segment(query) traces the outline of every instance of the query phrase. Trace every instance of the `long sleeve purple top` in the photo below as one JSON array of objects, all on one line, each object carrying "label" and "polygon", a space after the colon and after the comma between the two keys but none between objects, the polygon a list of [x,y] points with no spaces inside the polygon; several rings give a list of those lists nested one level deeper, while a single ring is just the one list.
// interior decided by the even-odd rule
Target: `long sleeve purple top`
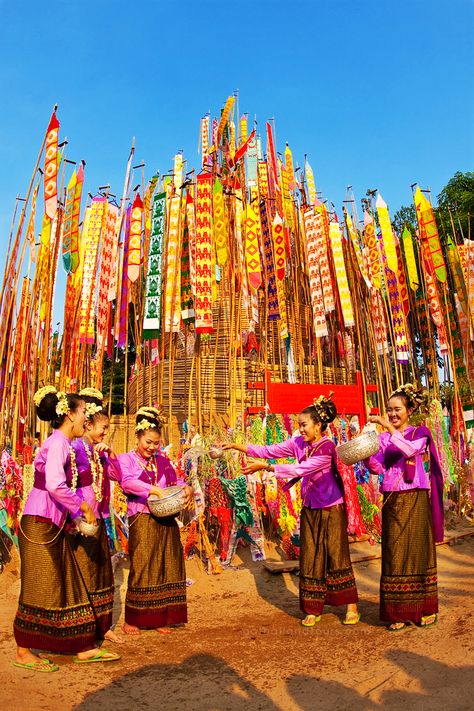
[{"label": "long sleeve purple top", "polygon": [[293,464],[278,464],[274,466],[276,478],[281,479],[301,478],[301,495],[304,506],[315,509],[328,507],[343,503],[343,493],[336,477],[335,466],[335,445],[328,437],[324,436],[316,443],[306,443],[301,435],[281,443],[265,446],[252,444],[247,446],[247,456],[268,459],[277,459],[291,457],[298,461]]},{"label": "long sleeve purple top", "polygon": [[[74,440],[72,446],[76,455],[76,465],[78,473],[78,484],[76,492],[79,497],[90,505],[94,512],[96,518],[107,517],[110,515],[110,479],[118,480],[120,476],[120,466],[117,457],[110,457],[104,453],[100,455],[101,464],[103,468],[102,495],[101,502],[97,501],[95,493],[91,483],[92,477],[92,473],[89,458],[87,454],[86,447],[88,447],[92,455],[92,444],[86,444],[82,438]],[[67,478],[71,480],[70,464],[66,468]],[[84,480],[87,484],[83,485]]]},{"label": "long sleeve purple top", "polygon": [[[118,455],[120,474],[117,478],[127,496],[127,513],[129,517],[137,513],[150,514],[147,504],[147,499],[150,493],[150,489],[154,485],[162,488],[176,484],[184,484],[177,476],[176,471],[168,458],[161,454],[155,454],[149,461],[142,457],[137,450]],[[151,461],[153,465],[153,471],[144,468]]]},{"label": "long sleeve purple top", "polygon": [[[415,489],[430,489],[430,478],[423,465],[423,459],[428,449],[428,439],[423,436],[412,440],[406,439],[401,432],[395,431],[393,435],[388,432],[384,432],[379,435],[380,449],[376,454],[364,462],[371,472],[383,475],[381,486],[381,492],[400,491],[407,491]],[[415,474],[412,482],[405,481],[405,466],[406,460],[415,460]],[[404,431],[408,434],[414,427],[410,426]]]},{"label": "long sleeve purple top", "polygon": [[80,508],[82,500],[78,494],[73,492],[67,483],[66,470],[69,458],[69,448],[72,442],[59,430],[56,430],[44,441],[34,460],[35,474],[35,483],[25,503],[24,514],[48,519],[58,526],[62,525],[68,513],[74,518],[80,515]]}]

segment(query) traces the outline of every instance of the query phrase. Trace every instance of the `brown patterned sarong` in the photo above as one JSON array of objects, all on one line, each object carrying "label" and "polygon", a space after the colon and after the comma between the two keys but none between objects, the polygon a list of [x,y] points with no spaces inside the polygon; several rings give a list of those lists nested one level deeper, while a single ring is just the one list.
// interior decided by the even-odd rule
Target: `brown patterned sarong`
[{"label": "brown patterned sarong", "polygon": [[427,616],[438,612],[436,553],[431,518],[431,509],[428,490],[417,490],[385,493],[382,514],[382,572],[380,586],[380,619],[388,623],[403,622],[420,623],[422,616]]},{"label": "brown patterned sarong", "polygon": [[21,590],[18,608],[14,622],[14,634],[17,646],[66,654],[73,654],[96,647],[96,624],[93,609],[64,531],[52,523],[37,519],[31,515],[24,515],[21,520],[21,528],[19,532],[19,547],[21,562]]},{"label": "brown patterned sarong", "polygon": [[105,634],[111,627],[114,596],[114,585],[112,568],[105,525],[103,521],[99,520],[99,530],[96,536],[67,535],[67,539],[73,553],[94,611],[97,628],[97,635],[99,639],[104,639]]},{"label": "brown patterned sarong", "polygon": [[336,605],[350,604],[359,601],[350,557],[347,530],[347,515],[343,505],[337,505],[323,509],[311,509],[303,506],[300,519],[300,538],[301,542],[300,559],[300,608],[306,614],[320,615],[325,604]]},{"label": "brown patterned sarong", "polygon": [[129,519],[129,546],[130,568],[125,605],[125,623],[142,628],[155,628],[187,622],[186,586],[186,575],[184,557],[178,526],[175,517],[158,518],[148,514],[136,514]]}]

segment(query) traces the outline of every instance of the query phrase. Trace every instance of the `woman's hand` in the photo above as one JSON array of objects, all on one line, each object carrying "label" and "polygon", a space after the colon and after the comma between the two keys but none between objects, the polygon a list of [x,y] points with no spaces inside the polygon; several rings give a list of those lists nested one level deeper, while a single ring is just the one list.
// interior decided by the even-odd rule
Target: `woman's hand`
[{"label": "woman's hand", "polygon": [[369,415],[368,421],[379,425],[386,429],[390,429],[391,425],[387,419],[380,415]]},{"label": "woman's hand", "polygon": [[191,486],[186,485],[182,485],[182,489],[184,493],[184,508],[189,509],[193,507],[194,503],[194,491]]},{"label": "woman's hand", "polygon": [[87,524],[96,524],[96,518],[93,510],[89,504],[84,500],[81,504],[80,509]]},{"label": "woman's hand", "polygon": [[245,454],[247,453],[247,446],[248,445],[229,442],[218,443],[218,447],[224,450],[224,451],[233,450],[239,451]]},{"label": "woman's hand", "polygon": [[242,470],[243,474],[248,475],[255,473],[262,470],[267,470],[267,464],[264,462],[255,461],[247,464]]},{"label": "woman's hand", "polygon": [[95,443],[94,447],[98,454],[106,454],[109,456],[113,455],[113,453],[110,447],[104,442],[100,442],[96,444]]},{"label": "woman's hand", "polygon": [[150,491],[149,493],[158,497],[159,498],[163,498],[163,493],[161,488],[157,486],[153,485],[150,487]]}]

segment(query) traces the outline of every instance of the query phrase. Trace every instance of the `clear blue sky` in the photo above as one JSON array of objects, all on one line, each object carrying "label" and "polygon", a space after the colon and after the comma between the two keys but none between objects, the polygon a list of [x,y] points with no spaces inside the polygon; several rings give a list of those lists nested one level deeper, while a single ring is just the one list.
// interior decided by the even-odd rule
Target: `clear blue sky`
[{"label": "clear blue sky", "polygon": [[474,0],[262,0],[233,2],[212,0],[148,1],[141,2],[69,0],[0,2],[0,82],[2,101],[0,116],[0,255],[2,267],[15,195],[24,195],[52,106],[58,102],[62,138],[69,138],[68,158],[86,161],[86,190],[94,193],[99,185],[110,183],[114,192],[120,194],[132,135],[136,137],[136,162],[145,159],[147,179],[157,169],[166,173],[176,150],[183,149],[189,166],[198,166],[197,146],[200,117],[209,110],[216,116],[228,95],[239,89],[239,110],[257,116],[261,128],[268,117],[275,117],[279,151],[287,140],[299,165],[306,152],[315,172],[317,187],[340,209],[347,185],[353,185],[358,203],[368,188],[379,188],[392,211],[411,200],[410,184],[417,181],[437,194],[456,170],[472,170],[474,153],[473,129],[474,107],[473,70]]}]

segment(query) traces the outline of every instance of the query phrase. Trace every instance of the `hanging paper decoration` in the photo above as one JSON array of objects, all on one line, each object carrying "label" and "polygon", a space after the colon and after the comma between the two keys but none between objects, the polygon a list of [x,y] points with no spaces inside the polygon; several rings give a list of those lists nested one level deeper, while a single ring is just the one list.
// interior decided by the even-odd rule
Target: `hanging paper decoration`
[{"label": "hanging paper decoration", "polygon": [[196,214],[196,274],[195,323],[196,333],[213,333],[212,308],[212,243],[211,220],[212,174],[201,173],[197,177]]},{"label": "hanging paper decoration", "polygon": [[47,131],[47,135],[45,147],[44,174],[44,191],[45,213],[51,220],[54,218],[57,208],[57,185],[58,163],[58,137],[60,125],[55,112],[53,112]]},{"label": "hanging paper decoration", "polygon": [[252,208],[248,205],[245,211],[245,253],[247,273],[250,286],[255,290],[259,288],[262,282],[259,242],[259,236],[260,228],[258,219]]},{"label": "hanging paper decoration", "polygon": [[317,196],[315,183],[313,171],[308,161],[305,161],[305,173],[308,190],[309,197],[309,201],[312,206],[315,206],[317,202]]},{"label": "hanging paper decoration", "polygon": [[166,195],[164,192],[154,196],[153,202],[150,244],[148,258],[143,329],[143,340],[150,340],[157,337],[161,326],[161,289],[163,244],[165,228],[165,217]]},{"label": "hanging paper decoration", "polygon": [[258,157],[257,148],[256,135],[253,131],[250,137],[249,135],[247,155],[247,169],[248,183],[250,187],[256,185],[258,168]]},{"label": "hanging paper decoration", "polygon": [[415,291],[418,289],[420,283],[417,268],[413,245],[412,236],[407,227],[404,227],[402,235],[405,256],[410,286],[411,289]]},{"label": "hanging paper decoration", "polygon": [[218,178],[215,179],[213,191],[213,228],[214,237],[216,248],[217,260],[218,266],[223,267],[227,263],[229,255],[227,244],[227,222],[225,213],[224,198],[222,185]]},{"label": "hanging paper decoration", "polygon": [[315,210],[314,219],[315,241],[317,249],[317,259],[319,264],[321,281],[323,292],[325,313],[329,313],[335,310],[335,303],[334,294],[328,256],[328,248],[324,225],[324,206],[319,205]]},{"label": "hanging paper decoration", "polygon": [[455,245],[450,237],[448,235],[447,242],[447,253],[448,261],[453,281],[454,289],[458,297],[461,306],[465,314],[468,314],[468,300],[464,276],[462,268]]},{"label": "hanging paper decoration", "polygon": [[246,143],[248,135],[248,116],[245,114],[241,116],[240,121],[240,145]]},{"label": "hanging paper decoration", "polygon": [[267,287],[267,312],[269,321],[278,319],[280,315],[279,310],[273,253],[273,245],[272,236],[268,220],[267,210],[265,200],[261,200],[259,206],[260,222],[262,235],[265,265],[265,280]]},{"label": "hanging paper decoration", "polygon": [[245,155],[249,148],[255,141],[256,132],[254,128],[250,135],[241,145],[235,153],[233,161],[236,165],[240,159]]},{"label": "hanging paper decoration", "polygon": [[186,217],[188,233],[189,247],[189,265],[190,273],[191,291],[194,296],[196,293],[196,241],[195,218],[195,210],[193,198],[189,188],[186,193]]},{"label": "hanging paper decoration", "polygon": [[392,272],[397,273],[397,263],[396,246],[387,206],[380,193],[379,193],[376,200],[376,207],[383,239],[383,243],[387,260],[388,267]]},{"label": "hanging paper decoration", "polygon": [[463,271],[467,291],[469,299],[469,309],[471,316],[471,321],[474,328],[474,240],[465,238],[463,245],[457,245],[457,249],[460,263]]},{"label": "hanging paper decoration", "polygon": [[140,273],[141,253],[141,242],[142,224],[143,204],[139,192],[137,192],[132,206],[130,222],[130,230],[128,260],[127,275],[130,282],[133,283],[138,279]]},{"label": "hanging paper decoration", "polygon": [[62,238],[62,258],[64,267],[67,273],[69,273],[71,269],[71,243],[72,221],[75,191],[77,180],[76,170],[74,170],[67,187]]},{"label": "hanging paper decoration", "polygon": [[403,305],[403,311],[406,317],[410,310],[410,300],[406,280],[405,272],[402,255],[401,247],[397,237],[395,235],[396,241],[397,265],[397,277],[399,294]]},{"label": "hanging paper decoration", "polygon": [[222,138],[225,127],[229,119],[230,113],[234,105],[235,100],[235,96],[229,96],[222,111],[217,131],[216,144],[216,148],[221,142]]},{"label": "hanging paper decoration", "polygon": [[97,253],[103,221],[106,202],[104,197],[95,197],[86,212],[83,238],[85,246],[80,310],[80,329],[79,334],[81,343],[94,343],[94,314],[96,275]]},{"label": "hanging paper decoration", "polygon": [[331,247],[336,275],[342,312],[345,326],[347,328],[354,326],[354,318],[351,299],[343,255],[342,238],[339,223],[332,221],[330,224],[330,230],[329,234]]},{"label": "hanging paper decoration", "polygon": [[315,221],[314,210],[311,208],[304,212],[304,223],[306,239],[306,250],[309,275],[311,298],[313,317],[313,327],[314,335],[319,338],[328,335],[328,331],[325,314],[324,301],[322,288],[318,255],[317,235],[315,227]]},{"label": "hanging paper decoration", "polygon": [[[145,192],[145,196],[143,202],[144,219],[145,229],[145,235],[148,240],[150,236],[152,218],[151,213],[151,202],[153,195],[158,179],[158,174],[155,174],[150,181]],[[148,246],[146,243],[144,251],[146,255],[148,251]]]},{"label": "hanging paper decoration", "polygon": [[84,169],[82,161],[81,164],[77,172],[72,211],[71,222],[70,245],[70,272],[75,273],[79,265],[79,232],[80,210],[81,201],[84,178]]},{"label": "hanging paper decoration", "polygon": [[176,195],[171,198],[169,212],[169,219],[167,249],[166,254],[166,286],[165,293],[164,326],[165,332],[177,332],[180,330],[181,308],[180,304],[181,280],[179,257],[181,248],[180,241],[180,209],[181,199],[179,195]]},{"label": "hanging paper decoration", "polygon": [[202,164],[203,168],[207,164],[207,160],[209,151],[209,133],[210,119],[208,114],[201,119],[201,142]]},{"label": "hanging paper decoration", "polygon": [[126,209],[125,216],[125,226],[123,252],[122,269],[122,275],[120,294],[120,301],[117,300],[116,307],[119,311],[118,331],[116,335],[117,339],[117,347],[120,348],[126,347],[128,339],[128,329],[129,297],[129,291],[128,280],[126,276],[128,272],[128,262],[130,237],[131,217],[132,206],[129,204]]},{"label": "hanging paper decoration", "polygon": [[426,246],[424,247],[422,256],[425,272],[426,292],[426,296],[429,307],[431,317],[437,328],[440,348],[441,352],[447,353],[449,350],[447,343],[443,314],[436,281],[433,276],[428,265],[429,259]]},{"label": "hanging paper decoration", "polygon": [[395,272],[390,269],[384,248],[383,237],[381,240],[381,247],[382,261],[385,272],[386,285],[389,298],[395,345],[395,356],[397,361],[403,363],[407,363],[409,359],[408,350],[408,341],[406,329],[405,317],[402,298],[399,292],[397,276]]},{"label": "hanging paper decoration", "polygon": [[370,285],[367,272],[365,266],[358,234],[353,225],[351,217],[344,208],[345,221],[347,227],[347,231],[350,237],[354,250],[359,268],[362,275],[368,286]]},{"label": "hanging paper decoration", "polygon": [[364,213],[364,226],[365,242],[368,250],[369,272],[369,277],[374,288],[379,289],[381,288],[381,280],[379,254],[373,219],[366,210]]},{"label": "hanging paper decoration", "polygon": [[39,187],[39,181],[33,190],[32,199],[31,212],[29,222],[28,222],[26,238],[29,243],[30,247],[30,254],[31,262],[36,262],[35,230],[35,224],[36,208],[37,198]]},{"label": "hanging paper decoration", "polygon": [[245,263],[244,248],[242,237],[242,227],[244,216],[242,201],[242,194],[239,190],[236,194],[235,236],[237,248],[237,262],[235,270],[237,285],[240,289],[241,295],[243,324],[241,328],[245,328],[247,324],[245,323],[247,319],[250,305],[250,298],[247,272]]},{"label": "hanging paper decoration", "polygon": [[107,338],[107,328],[109,324],[110,308],[110,303],[108,299],[108,290],[110,279],[114,242],[116,235],[116,223],[118,215],[118,207],[109,203],[106,204],[105,223],[103,233],[100,263],[101,264],[97,305],[97,350],[100,355],[104,352]]},{"label": "hanging paper decoration", "polygon": [[269,198],[269,186],[268,181],[267,166],[266,161],[258,161],[258,187],[261,197],[265,198]]},{"label": "hanging paper decoration", "polygon": [[445,282],[447,277],[446,267],[440,242],[436,223],[433,210],[431,205],[418,186],[414,195],[414,199],[422,242],[425,246],[425,259],[427,267],[431,274],[434,273],[439,281]]},{"label": "hanging paper decoration", "polygon": [[285,154],[284,152],[285,162],[285,166],[287,177],[289,190],[292,191],[294,190],[296,186],[292,153],[289,147],[288,143],[286,143]]},{"label": "hanging paper decoration", "polygon": [[186,215],[184,216],[183,241],[181,256],[181,317],[184,323],[186,323],[194,319],[193,299],[191,285],[190,264],[190,249],[188,224]]}]

